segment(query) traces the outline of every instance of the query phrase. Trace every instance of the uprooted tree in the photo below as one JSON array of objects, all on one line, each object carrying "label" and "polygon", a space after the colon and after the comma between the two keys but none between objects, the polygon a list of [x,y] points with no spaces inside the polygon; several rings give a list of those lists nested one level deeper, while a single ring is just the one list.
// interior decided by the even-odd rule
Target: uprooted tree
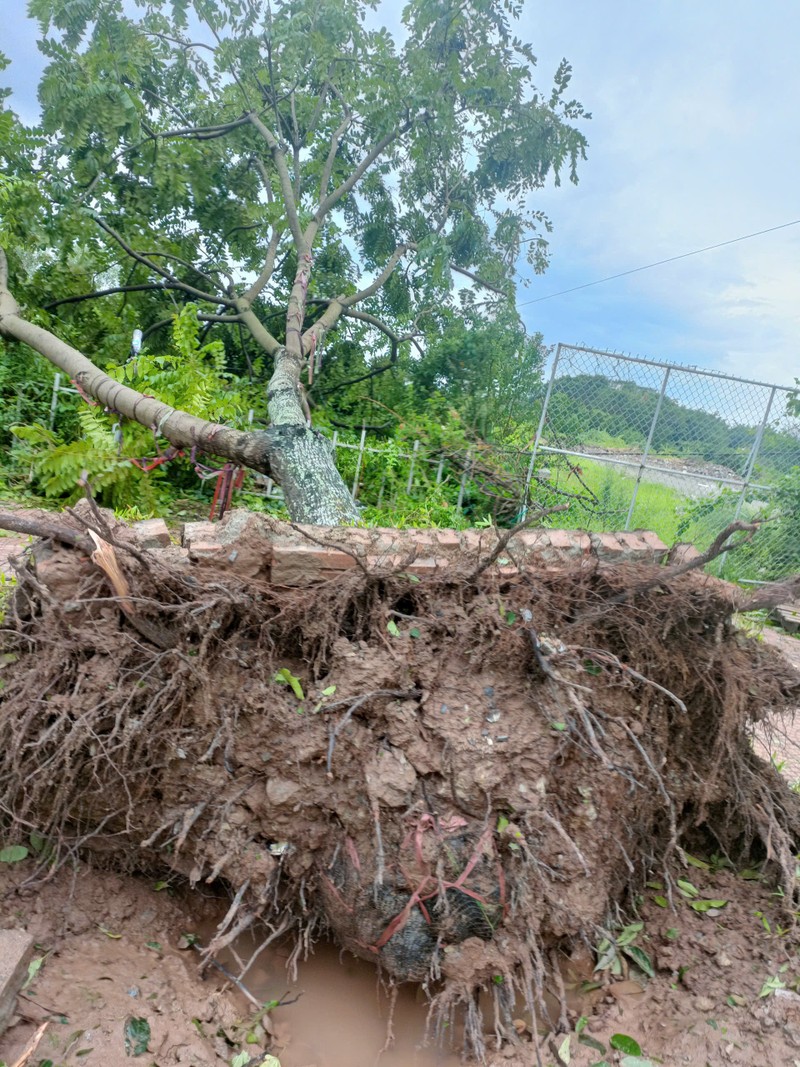
[{"label": "uprooted tree", "polygon": [[[358,513],[323,440],[311,427],[301,379],[324,373],[323,348],[331,331],[353,321],[390,345],[389,367],[402,344],[421,344],[449,307],[473,310],[486,298],[497,308],[513,300],[514,279],[521,258],[540,271],[546,264],[548,219],[530,204],[531,194],[566,171],[573,182],[587,142],[573,123],[586,116],[580,104],[566,97],[571,67],[564,61],[544,94],[532,85],[533,52],[515,33],[516,6],[480,0],[462,4],[415,0],[406,6],[397,44],[362,0],[238,4],[230,0],[191,5],[153,4],[135,18],[100,0],[76,6],[59,0],[32,4],[42,30],[41,48],[50,60],[40,87],[42,130],[20,132],[9,112],[0,112],[7,141],[4,221],[0,233],[0,337],[30,345],[114,414],[151,428],[174,446],[211,453],[275,477],[282,485],[290,513],[296,520],[331,525],[356,521]],[[201,321],[216,329],[238,331],[268,361],[268,430],[247,432],[197,419],[135,389],[135,363],[121,381],[104,373],[89,356],[104,342],[89,306],[118,294],[137,302],[145,335],[169,322],[177,304],[194,302]],[[30,273],[36,272],[39,307],[31,307]],[[51,283],[48,299],[41,299],[43,277]]]},{"label": "uprooted tree", "polygon": [[[234,513],[222,524],[238,526],[239,563],[248,558],[247,580],[218,564],[190,568],[170,550],[142,552],[130,530],[86,500],[66,518],[30,520],[28,528],[65,547],[38,546],[6,607],[0,695],[0,816],[3,843],[25,855],[20,876],[28,886],[79,854],[160,879],[227,884],[233,899],[204,960],[252,928],[259,947],[294,936],[294,962],[314,938],[332,933],[342,947],[375,963],[389,980],[423,982],[441,1026],[463,1020],[466,1051],[483,1058],[492,1038],[519,1046],[513,1066],[557,1061],[539,1051],[539,1031],[571,1029],[558,976],[563,960],[616,937],[616,918],[654,877],[683,919],[681,848],[748,867],[765,860],[765,881],[778,884],[787,913],[797,909],[796,851],[800,833],[800,799],[748,742],[752,722],[799,700],[800,680],[768,645],[747,639],[731,620],[733,611],[767,605],[775,590],[745,594],[692,568],[711,556],[671,566],[607,564],[595,556],[527,566],[510,575],[499,554],[522,560],[525,534],[487,535],[437,576],[413,580],[404,569],[364,557],[335,581],[280,589],[264,563],[274,542],[297,534],[268,518]],[[379,532],[341,531],[339,546],[374,543]],[[716,539],[714,552],[734,548],[728,535],[754,532],[740,522]],[[659,964],[645,941],[635,959],[651,971]],[[533,1049],[513,1023],[529,1012]]]}]

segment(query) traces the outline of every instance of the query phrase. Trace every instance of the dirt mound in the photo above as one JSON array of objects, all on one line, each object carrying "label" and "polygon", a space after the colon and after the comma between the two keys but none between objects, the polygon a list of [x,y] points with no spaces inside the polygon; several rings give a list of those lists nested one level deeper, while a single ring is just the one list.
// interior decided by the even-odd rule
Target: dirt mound
[{"label": "dirt mound", "polygon": [[466,1005],[467,1052],[483,1055],[484,1029],[478,990],[490,991],[497,1039],[518,1041],[513,1019],[525,1006],[535,1021],[547,1011],[543,982],[554,958],[611,934],[609,916],[656,871],[668,900],[676,894],[672,863],[677,848],[710,837],[716,850],[738,859],[760,849],[775,866],[791,908],[799,800],[748,745],[748,726],[772,710],[797,702],[799,680],[778,656],[734,630],[724,586],[689,573],[666,586],[644,567],[579,564],[568,570],[414,580],[407,575],[350,573],[306,589],[283,590],[125,549],[129,532],[116,526],[117,557],[130,590],[125,603],[109,593],[105,576],[73,549],[56,549],[23,573],[7,614],[0,765],[6,840],[43,839],[38,875],[87,847],[119,869],[181,872],[194,884],[224,879],[234,898],[211,952],[232,941],[258,919],[268,920],[271,939],[294,930],[297,960],[314,934],[328,928],[347,949],[378,964],[391,978],[424,982],[440,1023]]}]

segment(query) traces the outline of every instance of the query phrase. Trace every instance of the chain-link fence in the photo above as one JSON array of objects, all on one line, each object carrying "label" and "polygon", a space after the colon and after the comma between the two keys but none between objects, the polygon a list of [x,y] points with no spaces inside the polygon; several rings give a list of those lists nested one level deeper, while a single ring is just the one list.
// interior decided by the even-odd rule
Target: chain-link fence
[{"label": "chain-link fence", "polygon": [[603,520],[618,528],[651,527],[667,540],[682,539],[703,548],[733,519],[769,519],[752,544],[727,555],[718,567],[725,576],[740,581],[766,581],[800,570],[800,419],[792,412],[791,389],[704,370],[559,344],[542,405],[532,455],[533,472],[555,461],[581,471],[600,499]]},{"label": "chain-link fence", "polygon": [[592,530],[652,529],[668,543],[683,539],[702,549],[733,519],[768,519],[753,542],[718,560],[717,571],[732,580],[760,583],[800,570],[800,418],[791,412],[790,389],[708,371],[560,344],[530,425],[539,427],[525,449],[503,449],[476,442],[421,439],[383,441],[369,433],[334,433],[332,442],[338,465],[357,499],[371,512],[385,512],[388,522],[459,524],[493,520],[508,525],[536,506],[551,507],[568,501],[570,510],[550,516],[549,523]]}]

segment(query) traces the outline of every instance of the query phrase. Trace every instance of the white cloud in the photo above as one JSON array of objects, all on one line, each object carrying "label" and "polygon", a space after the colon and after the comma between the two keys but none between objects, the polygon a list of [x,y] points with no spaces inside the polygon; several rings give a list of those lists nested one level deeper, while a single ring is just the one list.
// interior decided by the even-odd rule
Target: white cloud
[{"label": "white cloud", "polygon": [[[578,189],[550,190],[542,199],[555,221],[553,271],[529,290],[532,298],[800,217],[800,205],[795,190],[800,157],[796,104],[800,82],[794,45],[800,34],[800,8],[769,0],[756,5],[707,0],[692,5],[672,2],[599,4],[583,1],[536,0],[536,17],[529,19],[540,55],[540,79],[564,53],[574,62],[575,93],[596,116],[587,128],[591,146]],[[694,348],[697,362],[727,372],[770,377],[789,384],[800,371],[797,294],[800,289],[800,225],[526,309],[532,325],[546,321],[548,340],[572,340],[577,326],[585,340],[617,330],[617,347],[638,350],[655,357],[684,358]]]}]

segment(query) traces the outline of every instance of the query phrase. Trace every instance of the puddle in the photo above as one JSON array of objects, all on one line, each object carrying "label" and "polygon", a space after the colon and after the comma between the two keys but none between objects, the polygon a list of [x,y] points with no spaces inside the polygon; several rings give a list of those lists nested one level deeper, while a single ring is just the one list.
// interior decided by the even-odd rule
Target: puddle
[{"label": "puddle", "polygon": [[[285,966],[291,947],[264,950],[243,979],[249,991],[262,1002],[280,998],[288,992],[287,1000],[301,994],[297,1002],[274,1010],[270,1016],[276,1031],[274,1053],[279,1056],[282,1067],[453,1067],[463,1067],[457,1052],[425,1043],[428,1004],[418,986],[411,984],[398,988],[392,1021],[395,1041],[385,1051],[391,1002],[378,981],[375,968],[330,944],[317,943],[307,961],[298,963],[298,982],[291,983]],[[244,936],[236,945],[237,955],[246,961],[253,951],[253,942]],[[223,951],[218,960],[236,974],[239,970],[231,954]],[[199,935],[205,942],[214,933],[211,925]]]}]

